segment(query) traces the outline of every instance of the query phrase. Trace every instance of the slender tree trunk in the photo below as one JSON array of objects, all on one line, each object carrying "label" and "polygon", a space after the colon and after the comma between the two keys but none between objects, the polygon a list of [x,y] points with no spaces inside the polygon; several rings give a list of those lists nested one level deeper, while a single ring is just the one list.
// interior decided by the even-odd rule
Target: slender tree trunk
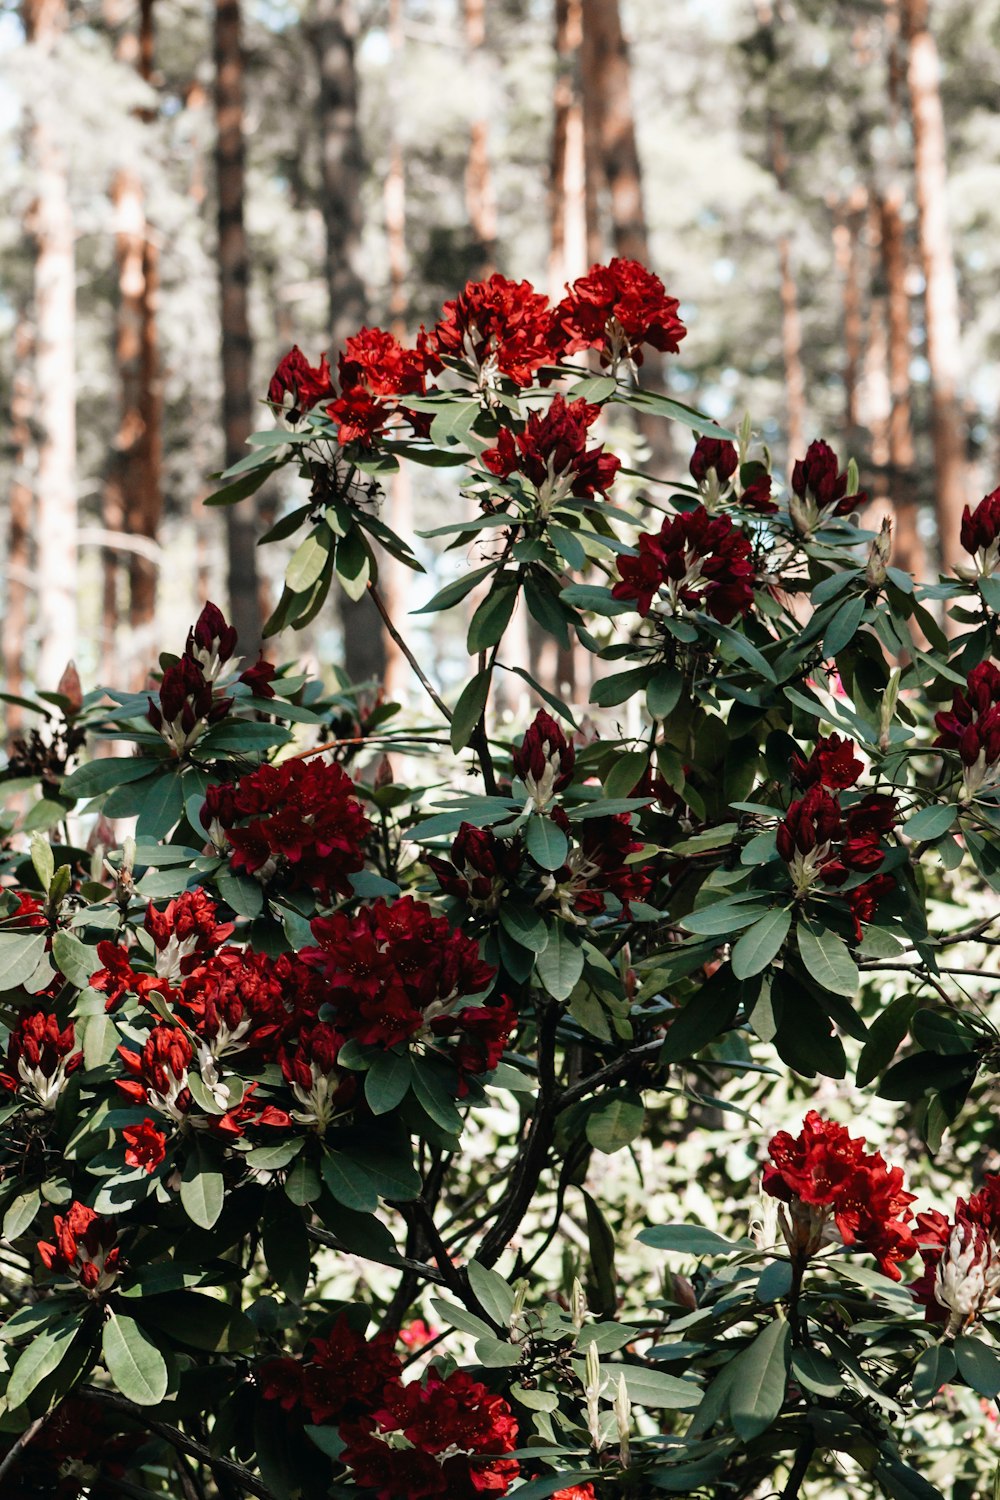
[{"label": "slender tree trunk", "polygon": [[[406,237],[406,177],[403,150],[397,126],[402,106],[402,75],[405,40],[403,21],[403,0],[390,0],[389,23],[390,66],[389,101],[389,164],[384,186],[384,210],[390,277],[389,300],[390,330],[401,343],[407,340],[408,295],[407,290],[409,268]],[[406,536],[412,531],[412,493],[410,469],[404,463],[390,480],[388,492],[389,523],[398,534]],[[379,560],[382,591],[390,616],[398,620],[404,611],[411,572],[391,556],[385,555]],[[411,677],[411,668],[394,641],[383,637],[384,664],[380,670],[387,698],[398,701]]]},{"label": "slender tree trunk", "polygon": [[856,441],[859,422],[859,383],[862,377],[863,327],[860,227],[867,199],[865,189],[858,187],[841,207],[833,231],[835,260],[841,285],[843,313],[844,362],[843,367],[845,435],[849,446]]},{"label": "slender tree trunk", "polygon": [[470,121],[470,139],[465,178],[465,197],[472,242],[471,280],[484,279],[496,269],[497,213],[495,190],[489,146],[489,105],[490,93],[489,61],[486,49],[486,0],[463,0],[464,37],[468,63],[474,82],[474,92],[481,111]]},{"label": "slender tree trunk", "polygon": [[[77,647],[77,531],[75,361],[75,258],[74,229],[64,154],[46,116],[46,100],[33,105],[29,131],[29,153],[34,171],[36,197],[29,211],[27,227],[34,244],[35,358],[37,445],[37,548],[39,653],[36,676],[41,687],[53,690]],[[24,0],[26,38],[43,53],[51,53],[67,22],[64,0]]]},{"label": "slender tree trunk", "polygon": [[[224,444],[227,468],[245,455],[247,439],[253,429],[252,374],[252,345],[248,306],[250,263],[244,216],[245,172],[244,113],[244,63],[239,0],[216,0],[214,20],[216,145]],[[252,497],[225,509],[230,609],[244,655],[254,655],[260,643],[262,624],[256,554],[257,508]]]},{"label": "slender tree trunk", "polygon": [[549,192],[550,249],[549,258],[549,293],[555,300],[562,296],[567,282],[583,274],[588,264],[588,221],[597,217],[587,212],[587,181],[582,84],[582,73],[583,0],[555,0],[555,55],[556,69],[553,100],[554,116]]},{"label": "slender tree trunk", "polygon": [[[317,64],[319,79],[318,121],[320,133],[331,358],[366,321],[367,303],[362,268],[362,196],[364,164],[358,117],[358,84],[355,57],[358,27],[353,0],[315,0],[309,34]],[[352,681],[382,680],[387,665],[386,638],[371,600],[365,597],[354,605],[341,592],[339,602],[344,641],[344,668]]]},{"label": "slender tree trunk", "polygon": [[592,104],[596,123],[600,162],[607,189],[613,243],[616,255],[649,264],[648,230],[643,197],[642,177],[631,98],[631,69],[628,48],[621,21],[619,0],[584,0],[584,89],[589,111]]},{"label": "slender tree trunk", "polygon": [[[26,311],[21,309],[14,334],[14,363],[10,409],[10,436],[13,452],[13,473],[8,495],[8,530],[5,601],[2,629],[2,642],[5,691],[14,694],[22,694],[25,686],[24,656],[29,620],[33,492],[29,471],[32,449],[31,421],[35,403],[31,367],[34,350],[33,328]],[[25,713],[17,704],[7,704],[4,715],[7,735],[12,736],[21,730]]]},{"label": "slender tree trunk", "polygon": [[[786,426],[789,462],[803,455],[805,450],[805,381],[802,357],[802,337],[797,284],[794,271],[791,236],[783,230],[777,240],[780,288],[782,353],[785,377],[786,409]],[[785,196],[788,162],[783,123],[772,111],[769,124],[769,138],[771,165],[780,193]]]},{"label": "slender tree trunk", "polygon": [[894,516],[894,560],[897,566],[922,580],[926,578],[926,553],[918,526],[919,513],[915,481],[915,460],[911,408],[909,296],[907,290],[907,260],[904,229],[901,213],[903,195],[900,187],[892,187],[879,199],[880,245],[886,290],[890,408],[888,440],[888,478]]},{"label": "slender tree trunk", "polygon": [[908,43],[908,82],[913,139],[920,250],[925,280],[925,324],[931,392],[931,415],[936,487],[935,496],[942,568],[947,572],[964,557],[959,538],[962,511],[967,499],[965,427],[961,401],[961,335],[957,278],[947,208],[947,170],[945,133],[940,91],[940,68],[936,42],[929,27],[928,0],[902,0],[903,33]]}]

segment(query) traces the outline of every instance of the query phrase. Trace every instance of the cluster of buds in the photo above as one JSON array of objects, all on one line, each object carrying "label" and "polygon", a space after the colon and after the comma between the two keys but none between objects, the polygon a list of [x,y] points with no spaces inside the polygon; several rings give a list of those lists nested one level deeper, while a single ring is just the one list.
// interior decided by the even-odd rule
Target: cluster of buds
[{"label": "cluster of buds", "polygon": [[295,884],[310,887],[330,902],[334,893],[350,894],[349,876],[364,868],[363,845],[372,828],[356,795],[354,783],[340,765],[317,758],[292,758],[277,765],[263,765],[231,785],[209,786],[200,818],[215,846],[230,849],[232,867],[265,883],[281,871]]},{"label": "cluster of buds", "polygon": [[294,1041],[281,1048],[278,1058],[283,1074],[299,1106],[291,1111],[292,1120],[323,1135],[332,1122],[346,1114],[352,1109],[357,1094],[356,1075],[340,1069],[336,1062],[344,1040],[331,1025],[318,1021],[311,1025],[302,1027]]},{"label": "cluster of buds", "polygon": [[427,863],[434,874],[442,891],[463,900],[476,915],[490,916],[495,914],[521,868],[523,853],[519,839],[499,839],[491,830],[463,823],[454,840],[447,860],[437,856],[428,856]]},{"label": "cluster of buds", "polygon": [[955,566],[955,573],[965,581],[974,582],[980,577],[991,578],[1000,566],[1000,488],[983,497],[973,511],[966,505],[963,514],[960,531],[961,546],[975,559],[975,566],[960,564]]},{"label": "cluster of buds", "polygon": [[580,399],[568,402],[558,393],[545,412],[531,411],[523,430],[515,436],[507,426],[501,429],[496,447],[485,450],[481,456],[483,464],[494,476],[506,480],[515,472],[525,477],[534,489],[538,516],[544,519],[566,498],[593,499],[598,492],[606,499],[620,467],[620,460],[599,446],[587,448],[589,428],[600,418],[600,408]]},{"label": "cluster of buds", "polygon": [[803,1267],[823,1245],[839,1241],[848,1247],[859,1246],[873,1255],[882,1273],[896,1281],[902,1278],[897,1264],[912,1257],[917,1245],[911,1228],[913,1195],[904,1190],[902,1169],[888,1167],[880,1153],[865,1151],[865,1138],[852,1138],[847,1129],[810,1110],[797,1137],[779,1131],[769,1143],[770,1163],[764,1168],[762,1184],[764,1192],[782,1203],[777,1220],[793,1261]]},{"label": "cluster of buds", "polygon": [[296,425],[304,415],[321,401],[330,399],[334,394],[331,372],[326,353],[322,354],[317,368],[312,366],[296,344],[281,360],[275,370],[268,387],[267,400],[275,408],[281,410],[291,425]]},{"label": "cluster of buds", "polygon": [[1000,781],[1000,670],[989,660],[976,665],[968,675],[966,687],[956,689],[950,710],[938,712],[934,717],[938,733],[935,743],[937,747],[957,750],[962,763],[964,798],[970,802],[979,791]]},{"label": "cluster of buds", "polygon": [[867,503],[867,493],[861,490],[848,491],[856,482],[853,465],[845,472],[840,471],[837,456],[823,440],[815,440],[809,446],[804,460],[796,461],[792,473],[789,512],[793,528],[800,538],[807,540],[831,518],[845,516]]},{"label": "cluster of buds", "polygon": [[215,922],[216,906],[201,887],[180,894],[161,911],[149,902],[143,925],[154,944],[156,976],[171,986],[177,984],[181,977],[190,973],[234,931],[234,924]]},{"label": "cluster of buds", "polygon": [[157,1128],[151,1119],[145,1118],[140,1124],[123,1128],[122,1134],[125,1144],[125,1163],[135,1169],[141,1169],[150,1174],[165,1160],[167,1139],[164,1133]]},{"label": "cluster of buds", "polygon": [[38,1241],[38,1255],[48,1270],[71,1278],[93,1299],[105,1295],[115,1284],[120,1268],[120,1251],[117,1245],[117,1233],[112,1223],[81,1203],[74,1201],[64,1215],[54,1216],[54,1242]]},{"label": "cluster of buds", "polygon": [[[633,837],[630,814],[626,812],[603,818],[588,819],[577,826],[578,840],[571,842],[566,863],[557,870],[543,872],[542,891],[535,904],[552,908],[566,921],[581,926],[605,910],[607,894],[620,900],[626,918],[630,917],[629,902],[646,900],[652,886],[652,876],[648,868],[629,862],[629,857],[644,849],[643,842]],[[550,816],[569,835],[572,826],[562,809],[556,808]]]},{"label": "cluster of buds", "polygon": [[469,282],[458,298],[445,302],[441,318],[428,336],[429,347],[438,358],[471,372],[479,390],[487,394],[503,377],[521,389],[530,385],[543,367],[556,363],[564,350],[548,300],[527,281],[517,283],[496,273],[483,282]]},{"label": "cluster of buds", "polygon": [[382,1333],[369,1340],[350,1323],[342,1312],[325,1337],[311,1339],[302,1357],[271,1360],[260,1369],[258,1379],[264,1400],[278,1402],[286,1412],[301,1406],[313,1424],[329,1424],[360,1419],[382,1405],[387,1387],[399,1382],[402,1372],[401,1361],[394,1351],[391,1335]]},{"label": "cluster of buds", "polygon": [[700,501],[710,513],[730,499],[744,508],[760,515],[774,514],[779,509],[771,497],[772,477],[762,464],[756,462],[741,469],[737,447],[728,440],[702,436],[697,442],[689,464],[689,470],[698,487]]},{"label": "cluster of buds", "polygon": [[703,609],[726,625],[752,609],[755,575],[750,541],[727,515],[712,516],[701,504],[694,510],[665,518],[658,534],[643,534],[638,541],[638,555],[618,558],[619,581],[612,587],[613,598],[635,603],[636,612],[646,618],[657,599],[668,613],[676,615]]},{"label": "cluster of buds", "polygon": [[[365,448],[373,447],[378,434],[394,415],[410,416],[398,406],[399,398],[425,393],[427,374],[441,370],[440,361],[432,354],[422,330],[416,349],[407,349],[389,332],[376,328],[365,328],[347,340],[339,361],[341,395],[326,408],[326,414],[339,423],[339,441],[343,445],[353,442]],[[418,426],[419,418],[408,417]]]},{"label": "cluster of buds", "polygon": [[513,772],[523,784],[528,794],[529,804],[542,812],[557,794],[571,783],[575,762],[575,750],[556,721],[544,710],[540,710],[518,746],[514,749],[512,757]]},{"label": "cluster of buds", "polygon": [[945,1336],[951,1338],[971,1327],[982,1318],[1000,1291],[1000,1175],[987,1174],[981,1192],[967,1199],[957,1199],[953,1222],[937,1211],[917,1215],[916,1241],[925,1270],[912,1289],[918,1301],[924,1304],[927,1320],[944,1325]]},{"label": "cluster of buds", "polygon": [[162,1024],[155,1027],[148,1035],[140,1054],[122,1045],[116,1050],[130,1077],[116,1080],[118,1089],[131,1102],[150,1107],[176,1124],[184,1122],[192,1102],[188,1079],[194,1055],[192,1044],[184,1032],[177,1026]]},{"label": "cluster of buds", "polygon": [[0,1074],[0,1086],[12,1091],[26,1090],[38,1106],[48,1112],[54,1111],[71,1074],[83,1063],[83,1053],[75,1049],[75,1029],[71,1020],[62,1030],[55,1016],[41,1010],[22,1016],[10,1035],[6,1063],[8,1072]]},{"label": "cluster of buds", "polygon": [[[185,754],[210,726],[225,718],[234,701],[215,686],[224,672],[234,676],[242,658],[234,656],[237,641],[236,632],[226,621],[218,607],[210,603],[205,605],[197,622],[190,630],[183,655],[164,671],[155,703],[149,696],[146,718],[177,757]],[[257,664],[239,675],[238,680],[249,686],[257,697],[274,696],[270,683],[275,668],[260,659]]]}]

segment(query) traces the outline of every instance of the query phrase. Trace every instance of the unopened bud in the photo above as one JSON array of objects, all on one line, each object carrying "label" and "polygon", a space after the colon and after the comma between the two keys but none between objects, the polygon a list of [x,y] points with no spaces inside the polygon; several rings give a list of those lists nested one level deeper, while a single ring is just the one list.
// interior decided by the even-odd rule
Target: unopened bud
[{"label": "unopened bud", "polygon": [[882,588],[886,581],[888,564],[891,556],[892,540],[891,523],[887,517],[883,519],[881,529],[871,545],[865,573],[866,583],[870,589],[877,590]]},{"label": "unopened bud", "polygon": [[30,855],[33,867],[44,892],[48,895],[55,871],[54,858],[49,842],[37,831],[32,837],[30,847]]},{"label": "unopened bud", "polygon": [[392,784],[394,780],[391,762],[388,756],[383,754],[378,763],[375,774],[373,785],[376,790]]},{"label": "unopened bud", "polygon": [[891,726],[894,718],[901,678],[901,668],[895,667],[891,673],[880,703],[879,746],[882,751],[886,751],[889,747]]},{"label": "unopened bud", "polygon": [[57,692],[67,699],[67,717],[73,717],[82,709],[83,699],[82,685],[74,661],[70,660],[67,665],[58,683]]},{"label": "unopened bud", "polygon": [[512,1335],[519,1331],[521,1318],[525,1306],[528,1288],[528,1282],[526,1278],[520,1278],[513,1284],[514,1298],[508,1325]]},{"label": "unopened bud", "polygon": [[741,466],[747,459],[752,438],[752,431],[750,413],[745,413],[738,430],[738,446],[739,462]]},{"label": "unopened bud", "polygon": [[623,1467],[628,1467],[630,1459],[630,1422],[631,1408],[624,1372],[620,1376],[614,1404],[614,1412],[618,1429],[620,1459]]},{"label": "unopened bud", "polygon": [[587,1345],[585,1360],[585,1392],[588,1430],[594,1449],[600,1451],[602,1444],[600,1416],[600,1398],[602,1379],[598,1352],[594,1343]]},{"label": "unopened bud", "polygon": [[574,1279],[570,1301],[570,1311],[574,1326],[578,1329],[583,1328],[588,1312],[588,1307],[584,1290],[579,1279]]}]

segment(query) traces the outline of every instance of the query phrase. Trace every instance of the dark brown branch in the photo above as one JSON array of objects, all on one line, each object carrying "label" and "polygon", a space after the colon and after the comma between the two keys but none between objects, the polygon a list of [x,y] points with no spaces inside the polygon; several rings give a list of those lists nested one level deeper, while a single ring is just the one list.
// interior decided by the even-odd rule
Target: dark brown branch
[{"label": "dark brown branch", "polygon": [[412,652],[392,621],[376,585],[369,581],[368,590],[388,633],[411,667],[423,687],[446,720],[451,723],[452,714],[423,671]]}]

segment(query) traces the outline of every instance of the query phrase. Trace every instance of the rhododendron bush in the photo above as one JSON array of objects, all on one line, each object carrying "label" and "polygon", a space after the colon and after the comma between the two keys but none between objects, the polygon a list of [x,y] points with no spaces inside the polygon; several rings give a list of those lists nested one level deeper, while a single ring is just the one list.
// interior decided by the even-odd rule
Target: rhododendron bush
[{"label": "rhododendron bush", "polygon": [[[152,671],[148,692],[82,691],[74,675],[32,701],[38,727],[8,757],[0,901],[0,1288],[0,1492],[5,1496],[420,1500],[884,1494],[900,1500],[993,1494],[1000,1384],[1000,1170],[993,1109],[1000,1045],[993,1014],[1000,869],[999,497],[970,510],[961,531],[969,566],[933,585],[901,573],[853,465],[818,438],[781,476],[746,421],[736,433],[640,383],[647,349],[676,356],[686,335],[677,303],[645,268],[620,259],[581,278],[559,304],[500,276],[466,287],[409,349],[381,329],[360,329],[333,367],[293,348],[270,381],[269,422],[211,502],[236,503],[280,470],[301,495],[263,541],[291,541],[284,590],[255,661],[213,604]],[[405,715],[372,685],[300,674],[285,630],[315,618],[333,587],[373,600],[425,694]],[[412,570],[413,609],[449,613],[470,657],[458,687],[436,681],[380,590],[377,565],[387,554]],[[590,704],[566,703],[508,645],[514,611],[599,663]],[[394,535],[382,486],[402,464],[439,468],[450,517],[418,538]],[[607,445],[630,412],[672,425],[675,475],[655,478]],[[524,723],[498,713],[498,684],[514,673],[535,701]],[[433,554],[437,591],[418,576]]]}]

